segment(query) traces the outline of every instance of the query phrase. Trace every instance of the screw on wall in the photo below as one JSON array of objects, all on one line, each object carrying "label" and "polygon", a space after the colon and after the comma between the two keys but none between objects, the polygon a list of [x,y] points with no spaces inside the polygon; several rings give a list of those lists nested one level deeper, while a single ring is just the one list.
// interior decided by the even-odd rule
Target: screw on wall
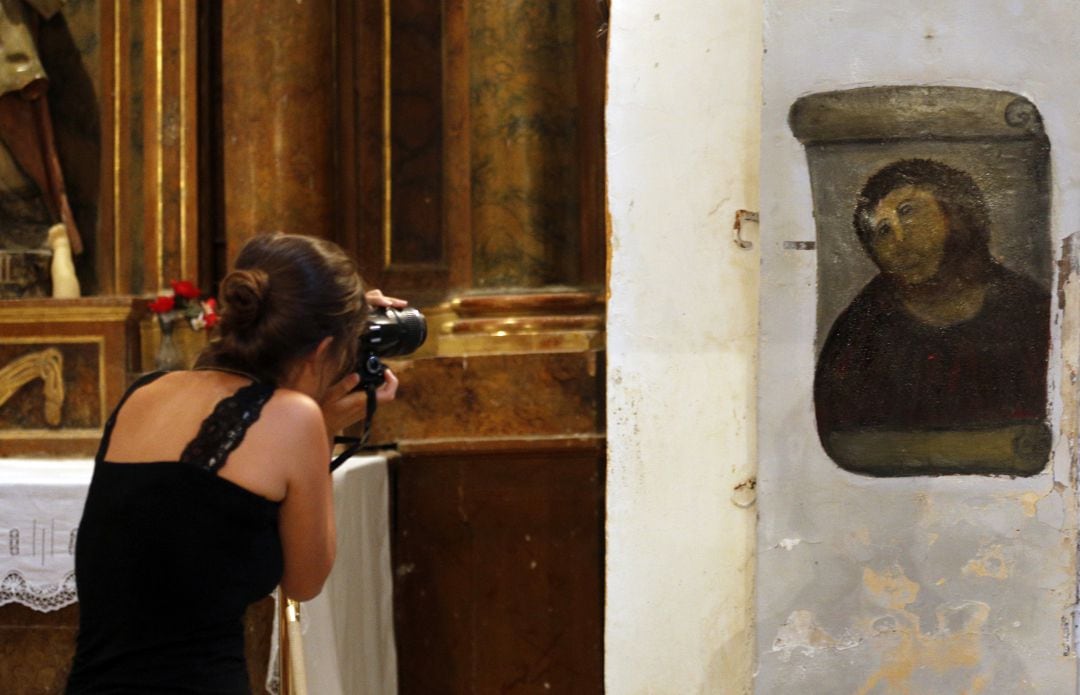
[{"label": "screw on wall", "polygon": [[741,249],[747,250],[753,248],[753,243],[742,238],[742,226],[744,222],[759,222],[759,213],[755,211],[751,211],[743,209],[738,209],[735,216],[733,231],[733,242]]}]

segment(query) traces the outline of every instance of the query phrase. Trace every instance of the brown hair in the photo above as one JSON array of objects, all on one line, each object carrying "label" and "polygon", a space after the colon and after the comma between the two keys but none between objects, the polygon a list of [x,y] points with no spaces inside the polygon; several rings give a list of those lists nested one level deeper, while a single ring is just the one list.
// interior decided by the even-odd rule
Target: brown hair
[{"label": "brown hair", "polygon": [[221,316],[216,335],[197,360],[196,366],[229,368],[243,371],[268,382],[280,382],[291,361],[310,352],[326,337],[334,337],[334,347],[340,359],[342,376],[352,366],[356,356],[358,337],[366,311],[363,285],[354,263],[336,244],[319,238],[286,234],[270,234],[253,237],[240,250],[232,271],[220,283]]}]

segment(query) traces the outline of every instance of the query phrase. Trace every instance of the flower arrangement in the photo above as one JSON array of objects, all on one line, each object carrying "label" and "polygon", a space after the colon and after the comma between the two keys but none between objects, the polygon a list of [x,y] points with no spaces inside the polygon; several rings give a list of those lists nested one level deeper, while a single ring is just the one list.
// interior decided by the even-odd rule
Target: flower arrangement
[{"label": "flower arrangement", "polygon": [[199,348],[192,349],[193,342],[183,339],[179,348],[173,338],[173,330],[177,322],[182,319],[186,320],[193,332],[190,337],[217,324],[219,318],[215,298],[202,295],[194,283],[188,280],[175,280],[171,282],[172,294],[159,296],[148,304],[148,308],[156,316],[160,331],[160,341],[153,359],[156,367],[162,370],[182,369],[190,366],[193,354],[197,352]]},{"label": "flower arrangement", "polygon": [[173,321],[180,318],[186,319],[193,330],[198,331],[212,328],[219,320],[216,301],[213,297],[204,296],[190,280],[172,280],[171,284],[173,292],[172,296],[162,295],[149,303],[148,308],[156,315],[163,330],[169,330]]}]

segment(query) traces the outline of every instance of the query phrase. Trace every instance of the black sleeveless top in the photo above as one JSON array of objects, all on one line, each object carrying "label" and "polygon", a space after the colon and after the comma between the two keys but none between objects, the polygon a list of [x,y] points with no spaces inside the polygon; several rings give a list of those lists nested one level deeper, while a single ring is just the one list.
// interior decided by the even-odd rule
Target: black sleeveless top
[{"label": "black sleeveless top", "polygon": [[132,391],[162,375],[156,372],[135,381],[106,423],[77,537],[75,564],[80,616],[76,650],[67,693],[248,693],[250,689],[244,656],[243,617],[247,605],[271,593],[282,577],[283,562],[277,523],[279,504],[216,475],[274,391],[272,386],[253,382],[219,403],[177,462],[111,463],[104,460],[117,413]]}]

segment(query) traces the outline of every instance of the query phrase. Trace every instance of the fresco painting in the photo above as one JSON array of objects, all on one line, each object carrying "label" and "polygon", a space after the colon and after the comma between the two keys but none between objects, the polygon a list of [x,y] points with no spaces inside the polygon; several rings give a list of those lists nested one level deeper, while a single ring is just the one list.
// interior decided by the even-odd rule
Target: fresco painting
[{"label": "fresco painting", "polygon": [[1032,475],[1046,467],[1052,442],[1047,415],[1047,372],[1050,338],[1049,146],[1036,107],[1023,97],[1005,92],[954,87],[878,87],[806,96],[793,105],[789,124],[807,149],[818,241],[818,347],[814,383],[815,416],[821,445],[833,461],[848,471],[875,476],[966,474]]}]

